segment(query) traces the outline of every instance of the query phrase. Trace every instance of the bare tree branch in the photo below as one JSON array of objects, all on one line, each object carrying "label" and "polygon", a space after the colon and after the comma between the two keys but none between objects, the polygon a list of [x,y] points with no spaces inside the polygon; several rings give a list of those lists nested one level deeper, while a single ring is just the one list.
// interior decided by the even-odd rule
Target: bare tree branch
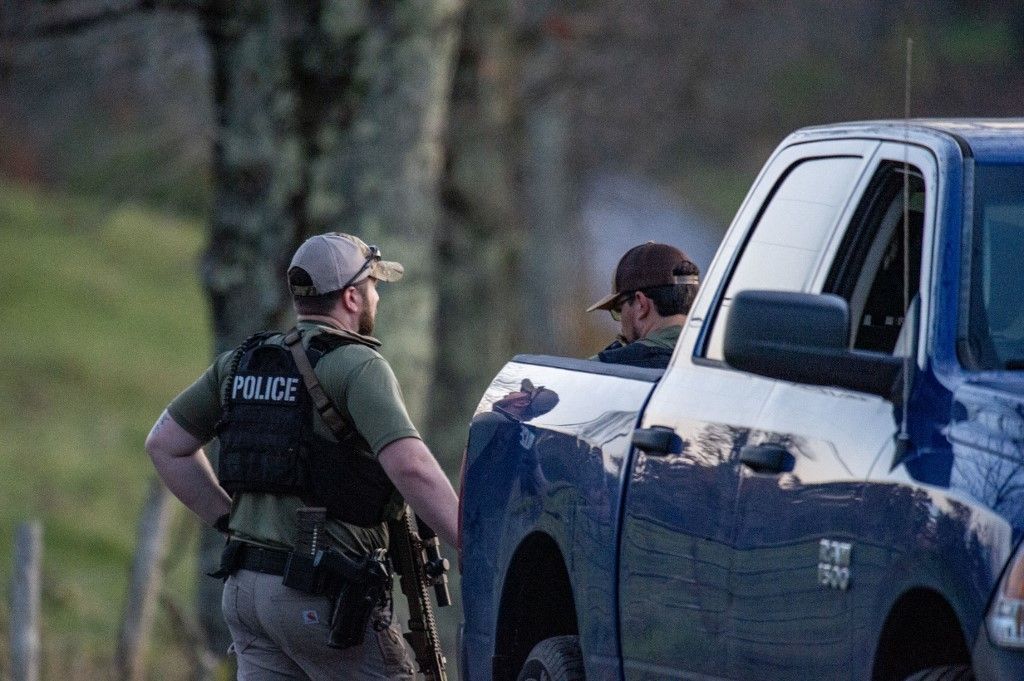
[{"label": "bare tree branch", "polygon": [[186,12],[203,12],[207,5],[206,0],[71,0],[60,3],[26,3],[8,0],[5,10],[7,17],[3,24],[3,32],[8,39],[21,40],[33,40],[73,35],[98,26],[155,11]]}]

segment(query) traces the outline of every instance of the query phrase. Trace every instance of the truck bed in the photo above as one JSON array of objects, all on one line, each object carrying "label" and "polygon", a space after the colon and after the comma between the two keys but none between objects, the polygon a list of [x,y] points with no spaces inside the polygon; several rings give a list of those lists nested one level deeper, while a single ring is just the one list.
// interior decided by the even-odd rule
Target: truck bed
[{"label": "truck bed", "polygon": [[[491,665],[516,664],[516,660],[492,660],[498,612],[519,609],[526,618],[530,610],[516,584],[529,570],[531,552],[558,552],[567,574],[530,574],[531,593],[540,593],[539,582],[570,578],[576,600],[588,606],[562,616],[576,618],[575,627],[592,655],[587,661],[588,678],[618,675],[615,585],[615,543],[631,434],[661,371],[557,357],[518,355],[506,365],[488,388],[472,421],[467,448],[462,499],[463,583],[466,623],[464,646],[474,654],[463,662],[470,678],[491,678]],[[504,397],[519,390],[524,379],[558,397],[553,409],[540,415],[517,416],[494,407]],[[502,622],[516,621],[505,615]]]}]

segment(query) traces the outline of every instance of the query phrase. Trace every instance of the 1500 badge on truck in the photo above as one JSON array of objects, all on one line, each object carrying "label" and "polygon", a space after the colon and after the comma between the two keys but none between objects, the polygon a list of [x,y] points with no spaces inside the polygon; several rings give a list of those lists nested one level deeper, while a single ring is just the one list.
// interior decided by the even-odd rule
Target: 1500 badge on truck
[{"label": "1500 badge on truck", "polygon": [[[704,279],[667,371],[544,356],[518,356],[505,366],[484,395],[469,432],[462,502],[464,626],[460,664],[468,681],[523,679],[979,679],[985,681],[1024,679],[1024,363],[1024,120],[852,123],[801,130],[787,138],[767,162],[747,196]],[[520,413],[494,407],[527,382],[545,407]]]}]

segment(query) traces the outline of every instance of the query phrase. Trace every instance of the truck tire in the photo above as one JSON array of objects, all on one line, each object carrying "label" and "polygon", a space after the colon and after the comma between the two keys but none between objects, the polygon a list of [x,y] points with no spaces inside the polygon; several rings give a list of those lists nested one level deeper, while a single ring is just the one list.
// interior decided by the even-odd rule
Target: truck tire
[{"label": "truck tire", "polygon": [[974,681],[975,677],[971,668],[967,665],[950,665],[948,666],[935,667],[919,671],[908,677],[905,681]]},{"label": "truck tire", "polygon": [[533,647],[516,681],[585,681],[585,676],[578,636],[566,635],[545,639]]}]

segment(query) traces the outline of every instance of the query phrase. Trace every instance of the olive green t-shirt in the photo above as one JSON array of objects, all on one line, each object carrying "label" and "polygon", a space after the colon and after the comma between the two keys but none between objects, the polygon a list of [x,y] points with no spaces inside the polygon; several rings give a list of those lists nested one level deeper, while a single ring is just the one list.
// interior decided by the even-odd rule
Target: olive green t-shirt
[{"label": "olive green t-shirt", "polygon": [[651,346],[674,350],[682,331],[682,325],[673,325],[656,330],[637,342]]},{"label": "olive green t-shirt", "polygon": [[[673,325],[653,331],[643,338],[632,342],[653,347],[658,347],[670,350],[674,350],[682,331],[682,325]],[[589,357],[588,360],[600,361],[600,355],[596,354]],[[627,345],[619,341],[618,347],[624,347]]]},{"label": "olive green t-shirt", "polygon": [[[319,381],[346,422],[352,424],[370,447],[375,458],[389,443],[408,437],[420,437],[407,412],[399,385],[389,364],[376,350],[365,345],[355,343],[340,346],[322,357],[314,368]],[[295,510],[305,504],[299,497],[259,493],[240,493],[233,499],[230,523],[231,534],[240,539],[276,548],[292,548],[297,528]],[[174,421],[200,441],[207,442],[215,436],[215,427],[222,415],[221,395],[228,377],[233,350],[219,356],[197,381],[174,399],[167,409]],[[364,528],[329,519],[326,530],[335,547],[354,557],[388,545],[386,525]],[[310,322],[299,322],[305,346],[316,334],[333,332],[329,327]],[[314,409],[314,428],[318,435],[332,441],[337,440]]]}]

